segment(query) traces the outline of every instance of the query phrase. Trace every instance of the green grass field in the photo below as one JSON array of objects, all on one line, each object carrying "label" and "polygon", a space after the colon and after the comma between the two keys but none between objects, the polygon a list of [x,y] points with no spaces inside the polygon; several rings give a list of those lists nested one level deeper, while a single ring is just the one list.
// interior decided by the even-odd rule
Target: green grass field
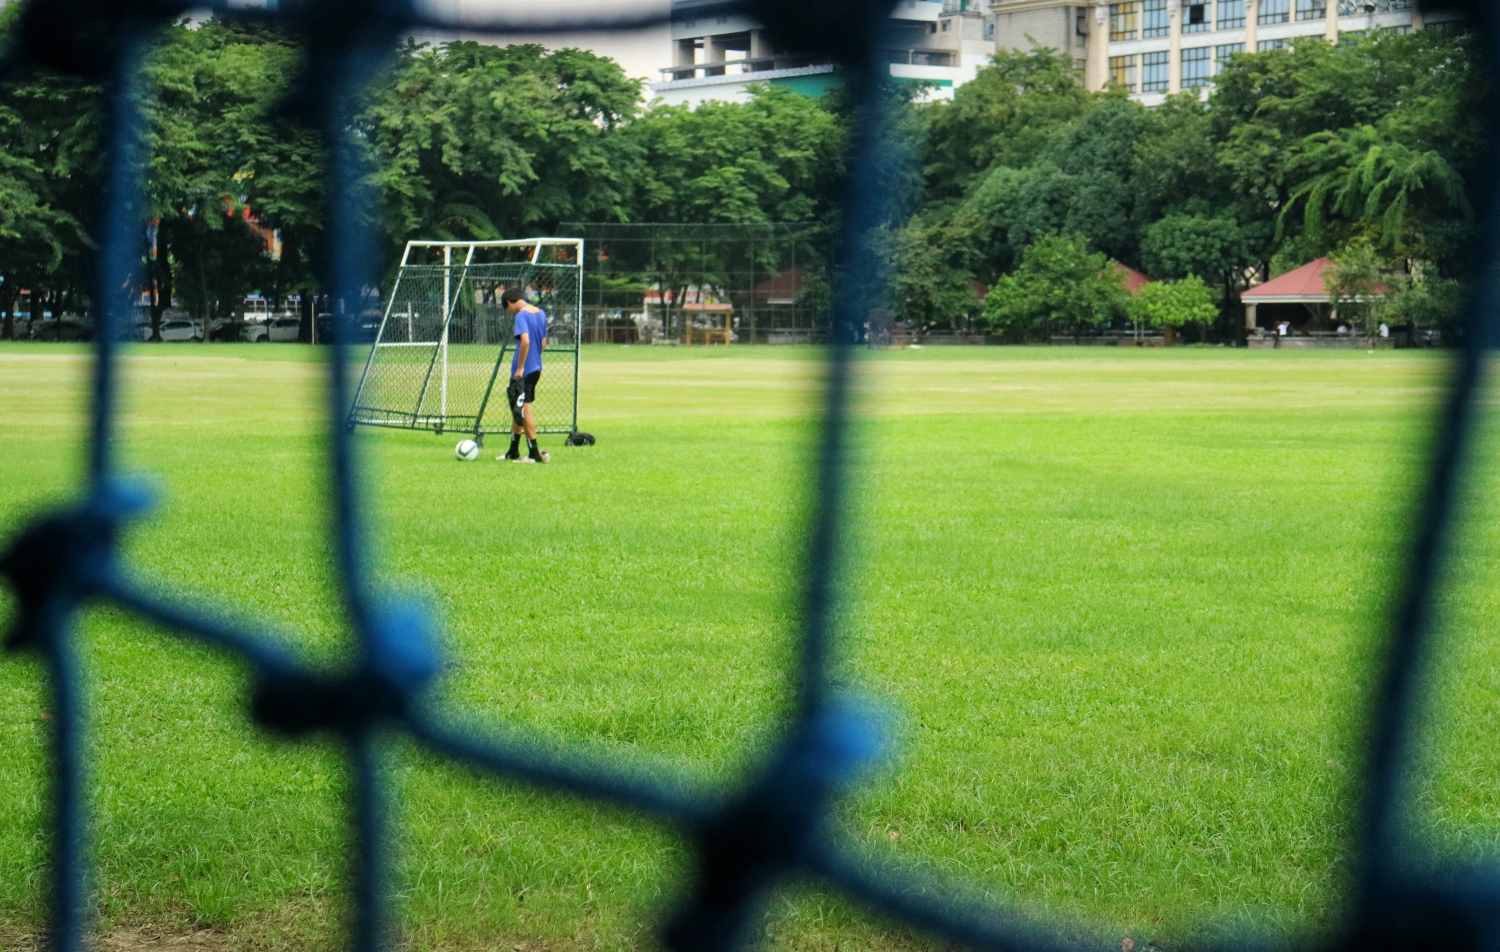
[{"label": "green grass field", "polygon": [[[1125,935],[1171,948],[1228,928],[1293,935],[1324,927],[1339,913],[1364,698],[1446,363],[1437,353],[960,348],[877,353],[860,366],[859,478],[843,671],[899,714],[896,754],[843,809],[850,836],[1024,905],[1071,917],[1115,945]],[[384,577],[436,606],[454,662],[440,688],[454,706],[570,739],[679,762],[703,777],[730,780],[761,751],[785,704],[821,377],[817,351],[795,348],[692,350],[590,348],[584,352],[581,423],[600,443],[578,450],[551,439],[552,466],[527,466],[453,459],[453,436],[388,431],[369,434],[367,495]],[[247,724],[241,668],[105,608],[84,625],[94,700],[95,801],[102,928],[119,939],[191,933],[208,948],[333,949],[342,915],[342,764],[326,743],[284,744]],[[161,508],[128,538],[132,564],[160,584],[262,619],[318,657],[335,657],[345,636],[328,574],[319,353],[292,345],[156,345],[128,358],[122,456],[161,489]],[[628,814],[507,784],[400,750],[402,919],[411,949],[622,950],[653,946],[652,927],[677,890],[686,854],[673,834]],[[1427,837],[1442,854],[1477,855],[1500,834],[1500,758],[1490,728],[1500,711],[1496,441],[1485,439],[1459,541],[1457,583],[1446,598],[1448,639],[1420,787]],[[0,347],[0,528],[8,537],[36,508],[70,498],[79,480],[87,358],[75,348]],[[40,924],[45,697],[35,661],[0,657],[0,947],[30,947]],[[933,945],[814,888],[779,895],[766,926],[775,947],[881,951]]]}]

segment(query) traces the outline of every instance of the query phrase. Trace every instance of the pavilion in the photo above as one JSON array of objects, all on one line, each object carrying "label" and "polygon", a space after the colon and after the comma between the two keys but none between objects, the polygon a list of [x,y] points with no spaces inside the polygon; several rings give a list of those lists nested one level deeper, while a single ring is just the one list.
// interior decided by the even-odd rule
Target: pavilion
[{"label": "pavilion", "polygon": [[1333,264],[1330,258],[1323,257],[1247,290],[1240,295],[1245,308],[1245,326],[1248,331],[1257,328],[1258,309],[1264,305],[1300,305],[1317,318],[1327,318],[1331,321],[1335,316],[1324,274]]}]

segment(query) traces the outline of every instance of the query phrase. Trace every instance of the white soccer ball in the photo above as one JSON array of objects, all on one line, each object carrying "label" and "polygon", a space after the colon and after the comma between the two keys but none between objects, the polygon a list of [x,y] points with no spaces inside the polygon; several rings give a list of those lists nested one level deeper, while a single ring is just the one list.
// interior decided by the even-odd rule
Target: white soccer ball
[{"label": "white soccer ball", "polygon": [[478,443],[472,439],[466,439],[459,442],[455,449],[455,454],[458,459],[466,461],[474,461],[480,456],[480,448]]}]

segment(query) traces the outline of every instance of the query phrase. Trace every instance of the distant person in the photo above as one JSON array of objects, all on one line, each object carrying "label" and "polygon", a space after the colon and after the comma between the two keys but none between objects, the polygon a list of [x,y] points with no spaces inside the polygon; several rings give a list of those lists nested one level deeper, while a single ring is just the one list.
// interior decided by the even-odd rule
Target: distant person
[{"label": "distant person", "polygon": [[[500,300],[513,321],[513,333],[516,344],[511,371],[511,379],[507,389],[507,398],[513,418],[512,438],[509,450],[500,459],[519,462],[545,463],[550,461],[550,455],[539,449],[536,439],[536,427],[532,405],[535,400],[536,387],[542,371],[542,356],[547,336],[547,316],[544,311],[526,301],[520,288],[507,288]],[[520,457],[519,442],[523,434],[527,440],[528,456]]]},{"label": "distant person", "polygon": [[1289,335],[1289,330],[1290,326],[1289,321],[1284,320],[1277,323],[1277,332],[1278,336],[1285,337]]},{"label": "distant person", "polygon": [[1381,323],[1379,326],[1379,336],[1382,338],[1389,338],[1390,334],[1389,326],[1385,323]]}]

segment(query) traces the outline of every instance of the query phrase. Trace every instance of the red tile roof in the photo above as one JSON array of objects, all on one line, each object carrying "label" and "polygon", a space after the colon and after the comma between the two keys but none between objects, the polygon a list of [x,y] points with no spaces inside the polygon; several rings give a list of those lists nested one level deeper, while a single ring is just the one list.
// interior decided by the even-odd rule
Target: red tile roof
[{"label": "red tile roof", "polygon": [[1324,282],[1323,273],[1333,262],[1324,256],[1294,270],[1247,290],[1241,295],[1242,299],[1254,303],[1268,299],[1289,303],[1310,302],[1328,302],[1329,293]]},{"label": "red tile roof", "polygon": [[1134,294],[1147,284],[1152,283],[1152,279],[1144,273],[1118,262],[1113,262],[1114,266],[1124,274],[1123,286],[1129,293]]},{"label": "red tile roof", "polygon": [[[1324,272],[1334,263],[1324,256],[1292,271],[1243,292],[1242,299],[1248,303],[1327,303],[1330,296],[1324,278]],[[1377,284],[1375,293],[1383,295],[1387,289]]]}]

